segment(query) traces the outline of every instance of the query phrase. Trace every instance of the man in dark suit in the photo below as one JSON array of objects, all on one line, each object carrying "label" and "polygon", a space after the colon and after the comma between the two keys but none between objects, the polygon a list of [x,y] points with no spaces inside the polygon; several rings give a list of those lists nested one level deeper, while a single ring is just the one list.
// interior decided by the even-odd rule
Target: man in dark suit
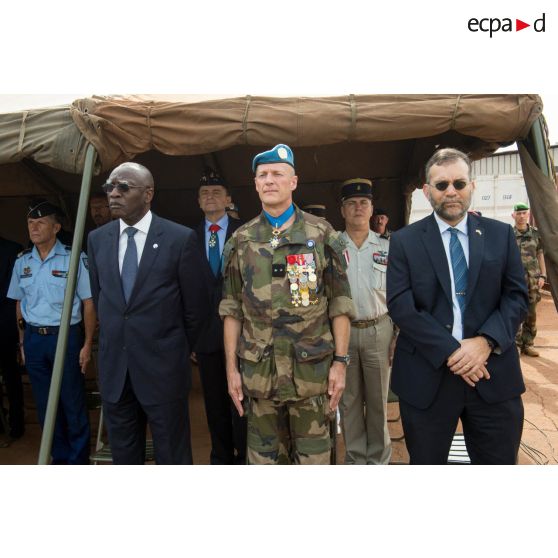
[{"label": "man in dark suit", "polygon": [[[18,335],[16,324],[16,301],[6,297],[15,261],[23,246],[0,237],[0,367],[6,388],[6,392],[9,405],[9,433],[11,438],[20,438],[24,432],[24,408],[22,380],[16,357],[17,353]],[[0,406],[3,401],[0,397]]]},{"label": "man in dark suit", "polygon": [[201,313],[207,304],[200,271],[201,261],[194,231],[153,214],[150,209],[154,193],[153,177],[147,168],[135,163],[124,163],[115,169],[103,187],[108,197],[111,213],[115,220],[91,232],[88,239],[91,286],[100,326],[99,347],[99,378],[102,401],[114,462],[118,464],[139,464],[144,462],[146,427],[148,421],[153,438],[156,462],[160,464],[192,464],[188,404],[188,394],[191,383],[190,348],[194,346],[201,323]]},{"label": "man in dark suit", "polygon": [[525,390],[514,338],[527,309],[527,293],[519,255],[511,226],[503,223],[467,213],[475,185],[471,177],[471,162],[465,154],[453,149],[443,149],[436,152],[426,165],[424,192],[434,210],[433,214],[393,234],[387,273],[387,298],[389,314],[400,329],[393,362],[392,389],[399,397],[404,433],[412,464],[445,464],[457,424],[461,418],[468,453],[473,464],[516,464],[523,424],[523,406],[520,396]]},{"label": "man in dark suit", "polygon": [[224,245],[241,223],[238,219],[228,216],[226,210],[231,201],[230,193],[223,179],[214,171],[207,169],[200,181],[198,192],[198,201],[205,218],[197,228],[198,244],[203,262],[202,268],[210,302],[206,319],[196,347],[196,352],[203,389],[206,413],[212,446],[210,457],[210,464],[245,464],[246,454],[246,418],[240,417],[228,393],[223,338],[223,325],[218,313],[219,304],[221,300],[223,279],[221,272],[221,261]]}]

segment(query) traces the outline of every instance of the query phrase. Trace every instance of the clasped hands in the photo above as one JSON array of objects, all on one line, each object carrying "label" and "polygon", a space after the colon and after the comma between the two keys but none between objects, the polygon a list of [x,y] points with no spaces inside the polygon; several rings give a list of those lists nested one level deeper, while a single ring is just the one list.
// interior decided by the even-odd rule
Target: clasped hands
[{"label": "clasped hands", "polygon": [[491,352],[491,349],[486,339],[481,336],[460,340],[461,347],[452,353],[447,361],[447,365],[453,373],[460,376],[469,386],[474,387],[479,380],[483,379],[490,380],[490,375],[486,367],[488,358]]}]

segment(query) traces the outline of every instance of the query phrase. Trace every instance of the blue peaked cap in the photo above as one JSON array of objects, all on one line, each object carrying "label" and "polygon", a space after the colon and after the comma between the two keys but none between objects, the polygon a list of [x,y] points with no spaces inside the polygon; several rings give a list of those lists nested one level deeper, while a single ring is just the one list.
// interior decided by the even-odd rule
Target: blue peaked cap
[{"label": "blue peaked cap", "polygon": [[252,167],[254,174],[259,164],[282,163],[287,163],[294,168],[294,155],[290,147],[285,144],[278,144],[270,150],[258,154],[253,158]]}]

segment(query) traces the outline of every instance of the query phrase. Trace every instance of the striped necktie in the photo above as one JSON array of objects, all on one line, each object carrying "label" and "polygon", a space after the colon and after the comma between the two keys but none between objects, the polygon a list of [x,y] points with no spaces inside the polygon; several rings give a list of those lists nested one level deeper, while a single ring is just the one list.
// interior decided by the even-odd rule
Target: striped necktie
[{"label": "striped necktie", "polygon": [[448,228],[451,234],[450,245],[450,255],[454,278],[455,292],[461,310],[462,318],[464,313],[468,275],[468,267],[463,249],[458,237],[458,230],[455,228]]}]

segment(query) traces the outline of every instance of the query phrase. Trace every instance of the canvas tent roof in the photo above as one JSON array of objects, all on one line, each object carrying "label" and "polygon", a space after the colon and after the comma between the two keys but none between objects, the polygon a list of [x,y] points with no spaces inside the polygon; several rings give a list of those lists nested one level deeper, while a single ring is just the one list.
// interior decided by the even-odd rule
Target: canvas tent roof
[{"label": "canvas tent roof", "polygon": [[[376,203],[388,209],[395,229],[406,222],[410,206],[410,192],[421,183],[421,168],[437,146],[449,145],[466,151],[475,159],[484,157],[503,145],[527,138],[533,124],[542,114],[542,101],[538,95],[356,95],[316,98],[185,96],[120,96],[79,99],[67,106],[0,114],[0,192],[3,214],[8,216],[0,225],[0,234],[14,238],[13,230],[22,231],[22,207],[30,196],[47,193],[62,203],[70,215],[74,215],[87,144],[93,144],[98,154],[93,187],[97,189],[112,168],[123,161],[134,159],[151,169],[156,179],[156,210],[172,219],[193,226],[201,217],[196,200],[196,191],[201,173],[206,165],[216,168],[226,180],[245,219],[258,212],[258,200],[254,190],[250,163],[254,154],[281,141],[294,148],[299,185],[295,196],[298,203],[325,203],[328,207],[328,218],[334,225],[341,226],[338,213],[338,185],[345,178],[360,176],[374,179]],[[537,176],[535,165],[530,176],[525,176],[530,199],[538,221],[558,244],[556,193],[544,175]],[[546,194],[545,207],[534,200],[543,190]],[[531,155],[524,148],[521,161]]]}]

